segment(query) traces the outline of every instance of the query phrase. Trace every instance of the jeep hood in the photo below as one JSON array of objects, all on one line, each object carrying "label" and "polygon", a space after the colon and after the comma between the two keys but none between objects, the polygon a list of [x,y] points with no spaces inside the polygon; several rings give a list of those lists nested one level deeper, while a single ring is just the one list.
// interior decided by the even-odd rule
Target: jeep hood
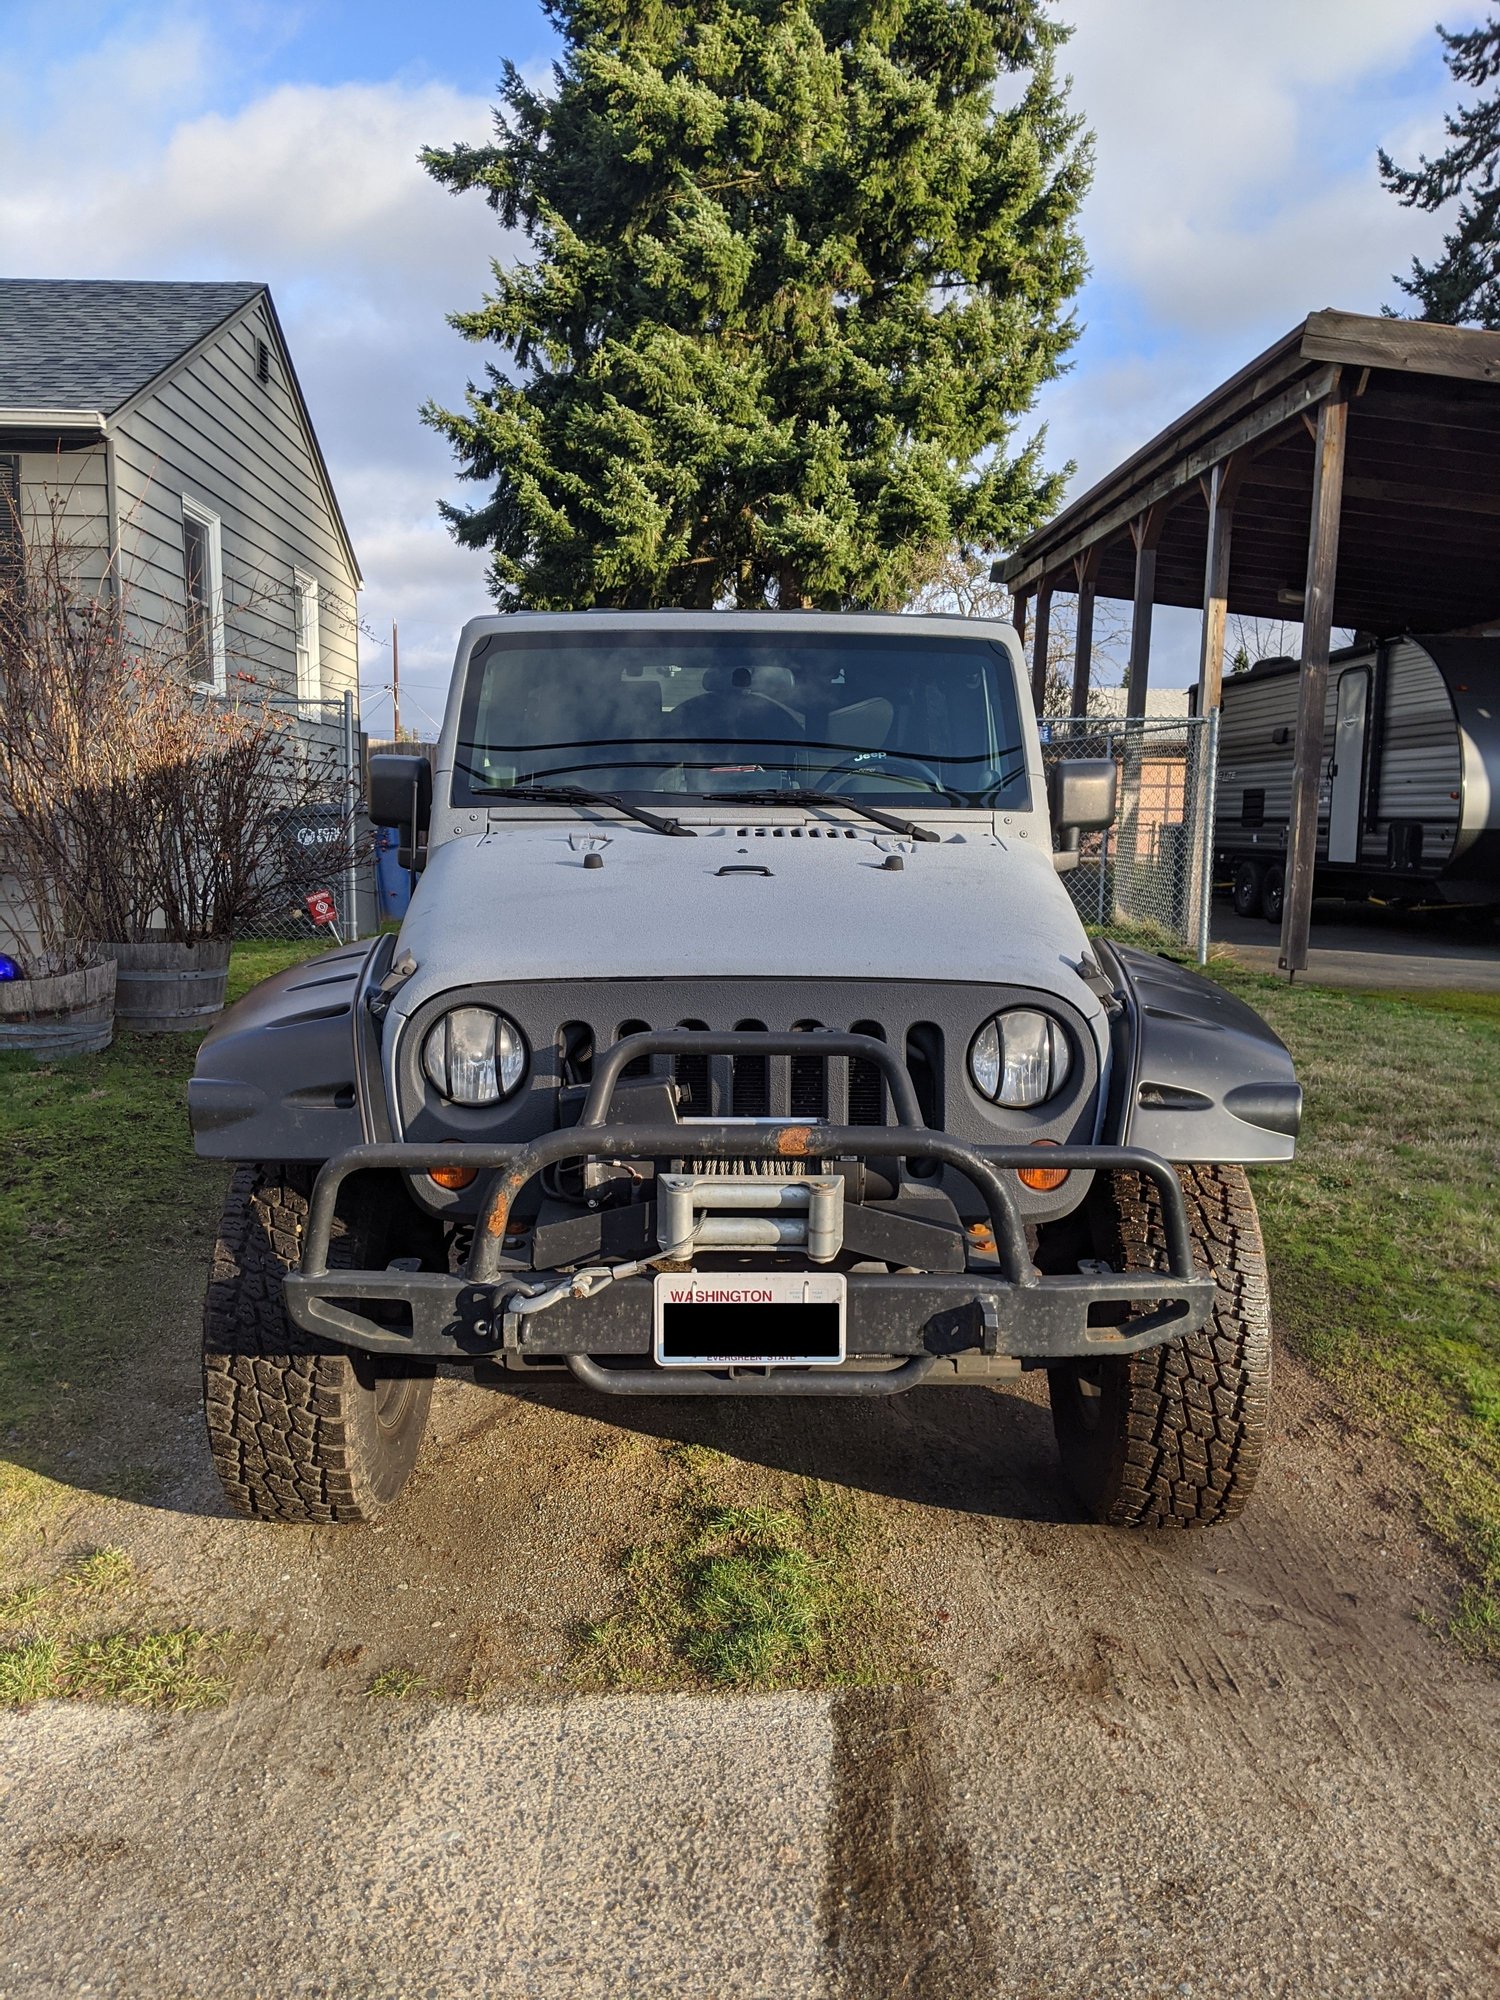
[{"label": "jeep hood", "polygon": [[439,992],[494,981],[744,977],[1016,983],[1054,992],[1092,1019],[1100,1005],[1076,970],[1087,940],[1050,856],[1035,843],[971,823],[932,843],[914,843],[837,823],[744,833],[735,827],[700,826],[697,839],[664,837],[639,827],[555,822],[497,827],[440,842],[419,882],[399,942],[418,967],[397,998],[396,1011],[405,1015]]}]

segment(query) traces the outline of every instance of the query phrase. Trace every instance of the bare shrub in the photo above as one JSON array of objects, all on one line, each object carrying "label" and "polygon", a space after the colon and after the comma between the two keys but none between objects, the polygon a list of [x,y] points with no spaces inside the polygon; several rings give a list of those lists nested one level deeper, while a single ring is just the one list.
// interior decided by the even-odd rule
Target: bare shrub
[{"label": "bare shrub", "polygon": [[62,970],[97,959],[101,944],[154,937],[189,944],[232,935],[285,910],[295,891],[286,866],[288,820],[316,804],[331,820],[319,849],[319,867],[332,873],[352,854],[352,828],[330,757],[314,752],[246,668],[231,670],[225,695],[192,685],[200,638],[171,618],[149,624],[134,614],[127,590],[89,585],[85,555],[54,506],[51,519],[20,541],[20,556],[0,579],[0,862],[16,880],[27,924],[46,959]]}]

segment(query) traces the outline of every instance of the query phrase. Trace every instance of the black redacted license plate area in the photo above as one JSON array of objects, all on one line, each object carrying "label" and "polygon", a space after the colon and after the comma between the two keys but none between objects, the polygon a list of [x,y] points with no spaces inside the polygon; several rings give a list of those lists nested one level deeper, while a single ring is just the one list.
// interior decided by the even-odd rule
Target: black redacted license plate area
[{"label": "black redacted license plate area", "polygon": [[770,1273],[723,1272],[719,1273],[658,1273],[654,1282],[654,1352],[658,1364],[679,1367],[838,1365],[845,1357],[846,1281],[841,1273],[776,1272]]}]

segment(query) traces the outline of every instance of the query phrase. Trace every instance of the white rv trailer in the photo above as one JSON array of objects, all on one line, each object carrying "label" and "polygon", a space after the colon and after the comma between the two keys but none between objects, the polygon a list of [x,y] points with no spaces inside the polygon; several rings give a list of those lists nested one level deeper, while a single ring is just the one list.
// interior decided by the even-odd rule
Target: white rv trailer
[{"label": "white rv trailer", "polygon": [[[1334,654],[1330,664],[1320,787],[1315,893],[1418,903],[1500,904],[1500,638],[1404,637],[1360,644]],[[1215,878],[1229,884],[1237,912],[1281,920],[1299,685],[1299,662],[1279,657],[1224,679],[1215,817]]]}]

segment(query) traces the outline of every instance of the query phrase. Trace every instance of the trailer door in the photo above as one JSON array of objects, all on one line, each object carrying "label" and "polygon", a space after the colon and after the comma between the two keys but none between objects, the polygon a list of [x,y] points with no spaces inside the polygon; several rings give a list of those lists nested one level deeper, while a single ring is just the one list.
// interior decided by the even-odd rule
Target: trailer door
[{"label": "trailer door", "polygon": [[1363,781],[1372,669],[1366,666],[1346,670],[1339,676],[1333,751],[1330,767],[1330,810],[1327,858],[1330,863],[1358,863],[1362,831]]}]

